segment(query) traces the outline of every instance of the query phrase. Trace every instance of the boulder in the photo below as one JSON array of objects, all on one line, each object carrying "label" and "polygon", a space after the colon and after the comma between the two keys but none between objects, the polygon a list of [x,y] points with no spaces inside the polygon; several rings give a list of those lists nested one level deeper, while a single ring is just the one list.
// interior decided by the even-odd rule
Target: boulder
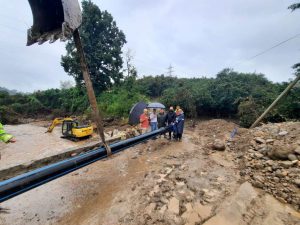
[{"label": "boulder", "polygon": [[300,188],[300,179],[296,179],[295,181],[294,179],[294,184],[298,187]]},{"label": "boulder", "polygon": [[258,144],[262,144],[266,142],[265,141],[264,139],[260,137],[256,137],[255,140]]},{"label": "boulder", "polygon": [[289,133],[286,131],[282,131],[277,134],[280,136],[285,136]]},{"label": "boulder", "polygon": [[273,144],[275,140],[273,139],[267,139],[266,142],[268,144]]},{"label": "boulder", "polygon": [[279,178],[286,178],[284,177],[288,176],[288,173],[286,171],[282,171],[278,170],[275,172],[275,176]]},{"label": "boulder", "polygon": [[293,147],[290,145],[283,145],[279,142],[274,142],[274,144],[273,146],[269,146],[270,149],[269,150],[267,153],[268,156],[272,159],[281,159],[285,160],[288,159],[288,155],[293,153]]},{"label": "boulder", "polygon": [[254,156],[259,159],[263,158],[264,156],[264,155],[258,152],[253,154],[255,155]]},{"label": "boulder", "polygon": [[298,160],[297,156],[294,154],[289,154],[288,157],[289,160],[292,161]]},{"label": "boulder", "polygon": [[296,164],[298,161],[299,160],[294,160],[296,161],[283,161],[279,162],[279,166],[283,167],[284,168],[289,168]]},{"label": "boulder", "polygon": [[300,147],[296,147],[296,150],[295,148],[294,153],[298,154],[299,156],[300,154]]},{"label": "boulder", "polygon": [[227,148],[226,147],[224,141],[220,140],[221,139],[216,139],[213,144],[212,147],[214,150],[223,151]]},{"label": "boulder", "polygon": [[267,160],[266,163],[268,166],[273,166],[275,164],[273,160]]},{"label": "boulder", "polygon": [[253,186],[259,188],[263,188],[264,184],[263,186],[264,182],[264,178],[263,177],[259,175],[255,175],[253,178],[253,183],[252,181]]}]

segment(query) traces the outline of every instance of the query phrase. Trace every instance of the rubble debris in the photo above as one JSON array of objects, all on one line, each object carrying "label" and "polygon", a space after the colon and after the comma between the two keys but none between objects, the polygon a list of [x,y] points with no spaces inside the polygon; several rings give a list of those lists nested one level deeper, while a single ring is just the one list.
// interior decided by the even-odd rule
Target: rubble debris
[{"label": "rubble debris", "polygon": [[285,203],[291,204],[296,210],[300,210],[300,191],[299,187],[300,175],[300,122],[285,122],[287,123],[271,124],[267,124],[248,131],[243,136],[243,138],[234,140],[233,145],[230,146],[230,150],[237,152],[243,152],[243,157],[236,157],[236,160],[240,160],[240,173],[244,179],[250,181],[254,187],[260,188],[273,195],[277,199]]}]

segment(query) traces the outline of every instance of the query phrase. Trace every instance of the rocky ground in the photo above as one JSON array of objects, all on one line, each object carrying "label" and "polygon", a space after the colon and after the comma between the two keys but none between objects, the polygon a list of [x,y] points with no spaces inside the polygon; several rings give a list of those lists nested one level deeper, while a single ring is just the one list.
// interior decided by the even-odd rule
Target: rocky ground
[{"label": "rocky ground", "polygon": [[271,194],[281,202],[291,204],[296,210],[300,210],[300,137],[300,122],[288,122],[290,123],[268,124],[243,133],[243,138],[238,138],[229,144],[232,150],[238,153],[237,157],[240,161],[241,171],[240,173],[243,179],[251,182],[255,187],[260,188]]},{"label": "rocky ground", "polygon": [[[268,224],[289,225],[300,224],[299,203],[299,189],[297,182],[299,178],[299,161],[291,157],[290,154],[298,158],[296,141],[300,138],[299,123],[290,123],[267,125],[251,130],[239,128],[235,123],[219,120],[210,120],[197,123],[196,127],[192,127],[187,124],[182,143],[167,140],[162,137],[137,146],[120,153],[108,160],[100,161],[57,180],[4,203],[2,207],[9,208],[8,214],[0,214],[0,224],[105,224],[109,225],[122,224],[128,225],[143,224],[178,224],[213,225],[220,224],[225,225]],[[286,146],[290,146],[288,154],[279,160],[276,149],[285,149]]]}]

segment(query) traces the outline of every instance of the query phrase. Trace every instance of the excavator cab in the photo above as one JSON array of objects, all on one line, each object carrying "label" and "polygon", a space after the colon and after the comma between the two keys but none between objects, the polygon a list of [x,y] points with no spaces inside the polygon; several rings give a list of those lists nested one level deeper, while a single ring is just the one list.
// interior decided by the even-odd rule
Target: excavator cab
[{"label": "excavator cab", "polygon": [[78,0],[28,0],[32,11],[33,19],[33,26],[28,30],[27,41],[27,46],[31,45],[37,42],[41,44],[48,40],[52,43],[58,39],[65,40],[71,37],[74,31],[74,30],[78,29],[81,24],[82,20],[82,16],[80,6]]},{"label": "excavator cab", "polygon": [[91,137],[93,133],[93,126],[88,124],[89,125],[83,125],[79,126],[79,124],[77,120],[64,120],[62,126],[62,138],[66,138],[71,140],[74,141],[78,141],[78,140]]},{"label": "excavator cab", "polygon": [[72,137],[73,135],[72,131],[73,127],[77,127],[78,126],[78,122],[76,121],[64,121],[62,125],[62,133],[63,137]]},{"label": "excavator cab", "polygon": [[91,137],[93,133],[93,127],[91,124],[79,125],[79,121],[70,117],[66,117],[64,118],[55,118],[50,125],[47,130],[46,133],[51,133],[56,126],[60,124],[62,124],[62,134],[61,138],[64,138],[69,139],[73,141],[78,141],[78,140]]},{"label": "excavator cab", "polygon": [[83,125],[79,126],[79,122],[76,120],[64,120],[62,126],[62,138],[66,138],[75,141],[77,141],[81,139],[91,137],[91,136],[93,133],[93,129],[92,125]]}]

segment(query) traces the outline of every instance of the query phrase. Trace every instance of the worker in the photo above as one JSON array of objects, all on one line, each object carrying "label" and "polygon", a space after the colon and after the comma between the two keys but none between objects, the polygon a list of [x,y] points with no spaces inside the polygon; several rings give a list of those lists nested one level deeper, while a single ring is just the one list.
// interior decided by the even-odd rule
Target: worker
[{"label": "worker", "polygon": [[178,111],[178,115],[176,117],[175,124],[174,122],[175,132],[175,140],[181,141],[182,140],[182,136],[184,127],[184,114],[182,109],[179,109]]},{"label": "worker", "polygon": [[181,108],[178,104],[176,107],[175,114],[176,112],[176,116],[180,115],[179,114],[179,112]]},{"label": "worker", "polygon": [[158,129],[157,120],[157,114],[156,109],[153,109],[151,113],[150,114],[150,121],[151,131],[154,131]]},{"label": "worker", "polygon": [[[165,121],[168,126],[173,125],[175,121],[176,117],[176,112],[175,114],[173,106],[170,106],[168,113],[167,113]],[[169,139],[171,139],[172,131],[173,130],[169,130]]]},{"label": "worker", "polygon": [[160,110],[157,116],[158,124],[158,128],[161,128],[166,126],[166,116],[165,111],[164,109],[160,109]]},{"label": "worker", "polygon": [[10,143],[8,142],[14,143],[16,141],[12,135],[6,133],[2,124],[0,122],[0,141],[4,142],[5,143]]},{"label": "worker", "polygon": [[142,134],[146,134],[144,133],[148,132],[149,126],[149,121],[148,110],[146,109],[144,109],[143,114],[140,115],[140,125],[142,132]]}]

